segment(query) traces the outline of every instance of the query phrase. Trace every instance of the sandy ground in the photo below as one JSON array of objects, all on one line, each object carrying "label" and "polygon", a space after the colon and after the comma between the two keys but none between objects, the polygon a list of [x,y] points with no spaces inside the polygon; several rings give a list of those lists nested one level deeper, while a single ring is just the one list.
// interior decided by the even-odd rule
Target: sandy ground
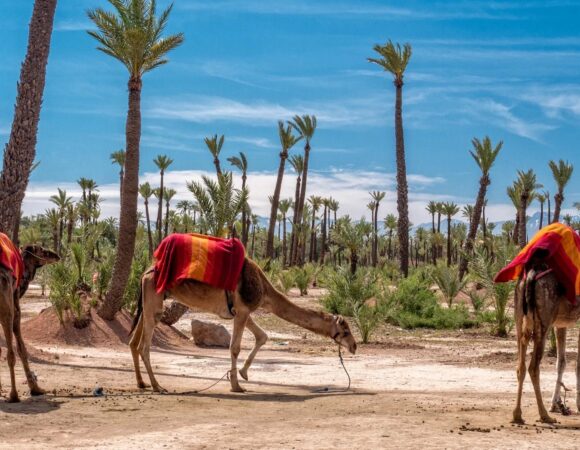
[{"label": "sandy ground", "polygon": [[[22,371],[18,368],[18,380],[23,402],[9,405],[0,399],[0,448],[120,448],[124,449],[197,448],[572,448],[577,446],[580,416],[558,417],[560,423],[554,426],[540,424],[530,381],[525,384],[524,413],[528,425],[514,426],[509,423],[515,398],[514,339],[494,339],[484,330],[449,332],[407,332],[390,327],[379,330],[373,344],[361,346],[356,356],[345,356],[345,363],[352,378],[352,388],[347,392],[336,392],[347,387],[347,378],[337,359],[336,346],[327,340],[268,315],[259,315],[257,319],[271,337],[250,371],[250,381],[242,384],[249,391],[244,394],[230,393],[226,379],[204,393],[194,393],[220,379],[230,367],[228,350],[196,348],[190,341],[176,349],[157,349],[152,352],[152,362],[160,382],[170,393],[161,395],[136,389],[130,355],[127,347],[101,349],[66,346],[49,346],[37,341],[28,343],[43,353],[32,363],[42,386],[52,391],[49,395],[32,399],[27,394]],[[544,401],[548,403],[555,378],[553,358],[547,358],[543,366]],[[31,318],[47,305],[35,291],[23,304],[24,317]],[[189,312],[177,326],[186,333],[191,317],[216,320],[213,316]],[[564,380],[566,385],[574,386],[575,353],[569,353],[570,361]],[[301,304],[317,307],[319,292],[310,297],[298,298],[294,292],[291,298]],[[97,383],[105,389],[105,397],[92,397],[92,391]],[[0,368],[5,395],[8,376],[4,360]],[[575,329],[570,335],[570,348],[575,350],[578,333]],[[249,334],[244,340],[244,356],[253,344]],[[572,395],[567,404],[575,408]]]}]

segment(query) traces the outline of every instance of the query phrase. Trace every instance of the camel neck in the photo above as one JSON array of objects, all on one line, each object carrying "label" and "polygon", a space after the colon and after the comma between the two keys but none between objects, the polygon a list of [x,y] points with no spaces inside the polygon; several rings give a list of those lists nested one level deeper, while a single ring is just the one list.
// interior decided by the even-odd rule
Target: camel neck
[{"label": "camel neck", "polygon": [[332,325],[332,316],[318,311],[302,308],[292,302],[288,298],[278,291],[268,282],[265,299],[264,308],[279,317],[287,321],[318,334],[330,337]]},{"label": "camel neck", "polygon": [[28,288],[30,283],[34,278],[37,268],[34,263],[24,258],[24,272],[20,284],[18,288],[19,294],[19,298],[22,298],[26,292]]}]

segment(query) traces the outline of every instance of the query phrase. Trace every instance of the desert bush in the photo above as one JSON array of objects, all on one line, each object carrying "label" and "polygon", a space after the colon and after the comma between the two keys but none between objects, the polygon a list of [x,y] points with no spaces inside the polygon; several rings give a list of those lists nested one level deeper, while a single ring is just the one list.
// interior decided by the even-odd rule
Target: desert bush
[{"label": "desert bush", "polygon": [[141,287],[141,278],[143,274],[148,267],[150,263],[148,255],[148,251],[144,245],[137,247],[134,256],[128,281],[125,290],[123,298],[123,306],[133,314],[135,311],[139,294]]},{"label": "desert bush", "polygon": [[355,325],[359,331],[361,335],[363,343],[367,343],[376,329],[383,319],[381,309],[377,307],[375,298],[375,304],[368,304],[367,301],[376,297],[378,290],[378,286],[376,282],[376,276],[372,271],[368,271],[360,268],[354,275],[345,269],[339,269],[335,271],[334,275],[327,279],[327,287],[329,291],[322,301],[326,310],[334,314],[340,314],[353,317]]},{"label": "desert bush", "polygon": [[284,270],[279,273],[277,277],[277,286],[279,290],[285,294],[287,294],[292,287],[294,286],[295,282],[295,276],[294,271],[290,270]]},{"label": "desert bush", "polygon": [[76,278],[74,272],[64,259],[56,263],[46,267],[49,273],[49,279],[48,284],[50,292],[49,295],[49,299],[62,325],[64,322],[64,313],[66,309],[68,309],[71,296],[72,296],[76,286]]},{"label": "desert bush", "polygon": [[473,327],[478,323],[470,318],[466,308],[462,306],[456,306],[448,308],[444,308],[439,305],[436,296],[429,288],[430,279],[421,273],[416,273],[401,281],[394,292],[385,292],[378,303],[388,321],[404,328],[421,328],[452,329]]},{"label": "desert bush", "polygon": [[314,267],[311,265],[306,265],[302,267],[296,267],[292,269],[296,286],[300,291],[301,296],[308,294],[308,288],[312,280],[314,271]]},{"label": "desert bush", "polygon": [[432,281],[436,283],[450,308],[452,305],[453,301],[464,288],[467,282],[467,279],[461,280],[457,269],[455,268],[441,265],[433,268],[431,272]]}]

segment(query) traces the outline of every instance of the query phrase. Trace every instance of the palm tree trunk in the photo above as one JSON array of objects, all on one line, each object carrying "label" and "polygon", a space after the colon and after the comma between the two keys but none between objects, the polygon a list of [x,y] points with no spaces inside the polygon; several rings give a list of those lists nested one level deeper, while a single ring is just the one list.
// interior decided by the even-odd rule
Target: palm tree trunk
[{"label": "palm tree trunk", "polygon": [[327,207],[325,204],[323,211],[323,219],[321,235],[321,245],[320,264],[324,264],[326,241],[327,219]]},{"label": "palm tree trunk", "polygon": [[462,279],[467,272],[468,261],[468,257],[473,250],[475,240],[481,217],[483,206],[490,181],[488,176],[485,175],[480,178],[480,185],[476,201],[474,207],[469,231],[464,244],[464,252],[462,253],[459,265],[459,278]]},{"label": "palm tree trunk", "polygon": [[188,307],[174,300],[170,305],[170,306],[164,309],[162,316],[160,321],[167,325],[173,325],[188,311]]},{"label": "palm tree trunk", "polygon": [[283,263],[283,267],[285,267],[287,262],[287,249],[286,228],[286,217],[287,216],[283,215],[283,238],[282,245]]},{"label": "palm tree trunk", "polygon": [[525,247],[527,239],[526,233],[527,235],[526,218],[526,212],[528,201],[529,196],[525,193],[523,193],[520,198],[520,206],[518,212],[519,217],[519,221],[518,238],[518,244],[521,248]]},{"label": "palm tree trunk", "polygon": [[398,221],[398,230],[400,261],[400,270],[403,277],[407,277],[409,265],[409,228],[408,205],[408,187],[407,183],[405,154],[402,112],[402,92],[403,80],[395,80],[396,92],[395,121],[396,149],[397,181],[397,208],[399,220]]},{"label": "palm tree trunk", "polygon": [[553,216],[552,223],[559,222],[560,219],[561,207],[564,198],[563,191],[559,190],[557,194],[554,197],[554,204],[555,202],[554,212]]},{"label": "palm tree trunk", "polygon": [[168,200],[166,203],[165,223],[164,232],[164,236],[166,237],[168,236],[169,226],[169,217],[170,205]]},{"label": "palm tree trunk", "polygon": [[[241,220],[242,224],[242,237],[241,235],[242,240],[242,244],[246,247],[248,239],[248,235],[247,218],[247,204],[244,204],[242,210]],[[247,176],[245,172],[242,175],[242,191],[244,191],[246,187],[246,184]]]},{"label": "palm tree trunk", "polygon": [[547,199],[547,208],[548,212],[547,223],[552,223],[551,214],[551,200],[548,194]]},{"label": "palm tree trunk", "polygon": [[124,171],[123,167],[122,167],[119,174],[120,178],[120,195],[122,196],[123,189]]},{"label": "palm tree trunk", "polygon": [[[296,210],[297,218],[296,223],[300,223],[302,219],[306,197],[306,189],[308,173],[309,162],[310,144],[308,140],[306,140],[304,151],[303,174],[301,182],[300,190],[299,203],[297,211]],[[293,258],[292,264],[296,264],[298,257],[298,250],[295,250],[296,254]]]},{"label": "palm tree trunk", "polygon": [[447,267],[450,267],[451,263],[451,217],[449,214],[447,217],[448,224],[447,225]]},{"label": "palm tree trunk", "polygon": [[294,211],[294,215],[292,225],[292,230],[290,250],[290,262],[289,262],[291,266],[296,264],[297,257],[298,253],[298,236],[297,231],[300,220],[298,214],[300,198],[301,180],[300,173],[297,178],[295,194]]},{"label": "palm tree trunk", "polygon": [[254,258],[255,250],[254,252],[255,246],[255,232],[256,232],[255,228],[256,228],[254,224],[252,227],[252,233],[251,250],[251,258]]},{"label": "palm tree trunk", "polygon": [[279,205],[279,201],[286,160],[288,155],[284,150],[280,154],[280,160],[276,184],[274,194],[272,200],[271,211],[267,238],[266,251],[266,258],[274,258],[274,237],[277,213]]},{"label": "palm tree trunk", "polygon": [[21,69],[14,114],[10,136],[4,151],[3,167],[0,177],[0,229],[10,236],[14,242],[18,241],[16,224],[20,219],[21,208],[35,156],[37,133],[43,94],[55,12],[57,0],[35,0],[29,30],[27,53]]},{"label": "palm tree trunk", "polygon": [[142,82],[140,78],[130,78],[128,85],[129,91],[128,110],[126,126],[126,155],[124,185],[120,208],[119,234],[114,265],[108,292],[103,303],[97,312],[104,320],[112,320],[122,305],[124,292],[130,272],[134,252],[137,224],[138,183],[139,173],[139,156],[141,129],[141,115],[140,106]]},{"label": "palm tree trunk", "polygon": [[312,213],[311,228],[310,244],[309,251],[309,262],[312,263],[314,259],[315,243],[316,230],[315,229],[315,216],[316,212],[313,207]]},{"label": "palm tree trunk", "polygon": [[164,180],[164,172],[165,171],[161,170],[160,175],[160,184],[159,193],[158,206],[156,226],[156,232],[157,240],[156,245],[159,245],[162,239],[162,222],[163,212],[162,214],[163,206]]},{"label": "palm tree trunk", "polygon": [[539,229],[543,228],[543,224],[544,206],[544,202],[540,202],[540,216]]},{"label": "palm tree trunk", "polygon": [[374,223],[373,225],[374,229],[373,250],[373,262],[372,260],[373,267],[376,267],[378,263],[378,219],[377,221],[379,204],[377,201],[374,212]]},{"label": "palm tree trunk", "polygon": [[356,251],[355,250],[351,250],[350,265],[350,271],[352,275],[355,275],[356,273],[358,261],[358,256]]},{"label": "palm tree trunk", "polygon": [[145,199],[144,205],[145,207],[146,217],[147,227],[148,239],[149,257],[151,258],[153,255],[153,241],[151,229],[150,219],[149,208],[149,204],[148,199]]}]

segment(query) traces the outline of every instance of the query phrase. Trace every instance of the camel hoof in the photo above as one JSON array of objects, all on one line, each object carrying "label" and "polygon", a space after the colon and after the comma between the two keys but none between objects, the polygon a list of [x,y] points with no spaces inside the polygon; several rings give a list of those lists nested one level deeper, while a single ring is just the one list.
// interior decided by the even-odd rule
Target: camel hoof
[{"label": "camel hoof", "polygon": [[45,395],[47,391],[37,386],[31,389],[30,388],[30,392],[31,396],[40,396]]},{"label": "camel hoof", "polygon": [[248,381],[247,369],[246,369],[242,368],[244,369],[239,370],[239,374],[241,375],[244,380]]},{"label": "camel hoof", "polygon": [[149,385],[142,381],[141,381],[137,383],[139,389],[145,389],[151,386],[149,386]]},{"label": "camel hoof", "polygon": [[521,416],[518,417],[514,416],[511,422],[513,424],[524,425],[525,423],[525,422]]},{"label": "camel hoof", "polygon": [[20,402],[20,400],[17,393],[12,393],[7,400],[8,403],[16,403]]},{"label": "camel hoof", "polygon": [[551,424],[557,423],[557,421],[556,419],[551,417],[552,416],[546,415],[548,416],[543,417],[540,419],[542,423]]},{"label": "camel hoof", "polygon": [[231,391],[231,392],[240,393],[245,393],[246,391],[245,389],[240,386],[232,386]]},{"label": "camel hoof", "polygon": [[153,387],[153,391],[162,394],[166,394],[168,392],[167,389],[164,388],[158,385]]}]

